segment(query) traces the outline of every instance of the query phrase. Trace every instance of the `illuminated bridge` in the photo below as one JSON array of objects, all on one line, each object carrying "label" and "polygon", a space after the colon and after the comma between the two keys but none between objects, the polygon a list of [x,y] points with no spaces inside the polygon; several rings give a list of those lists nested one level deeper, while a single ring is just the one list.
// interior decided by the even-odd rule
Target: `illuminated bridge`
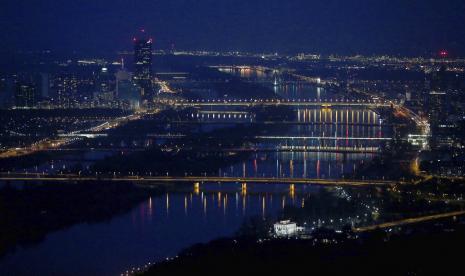
[{"label": "illuminated bridge", "polygon": [[245,148],[238,148],[228,149],[230,148],[221,149],[221,151],[230,152],[317,152],[340,153],[380,153],[381,151],[380,147],[358,146],[360,147],[354,146],[307,146],[309,145],[301,146],[293,146],[279,145],[281,146],[271,147]]},{"label": "illuminated bridge", "polygon": [[336,179],[338,180],[326,179],[294,178],[280,178],[258,177],[228,177],[206,176],[175,176],[171,177],[167,176],[111,176],[104,175],[88,176],[81,176],[72,174],[58,175],[36,174],[0,174],[0,181],[55,181],[59,182],[66,181],[98,181],[121,182],[130,182],[143,185],[152,185],[176,183],[244,183],[267,184],[292,184],[332,186],[386,186],[405,183],[400,181],[378,180]]},{"label": "illuminated bridge", "polygon": [[[390,141],[393,139],[389,137],[355,137],[333,136],[274,136],[270,135],[266,136],[253,136],[254,139],[273,140],[318,140],[341,141],[353,140],[357,141]],[[147,134],[148,137],[158,138],[171,139],[176,139],[187,138],[188,136],[184,134]],[[206,139],[215,139],[218,137],[203,137]]]},{"label": "illuminated bridge", "polygon": [[378,140],[383,141],[388,141],[392,140],[392,138],[386,137],[341,137],[333,136],[335,137],[327,136],[255,136],[256,139],[267,139],[278,140],[287,139],[292,140],[296,139],[303,140],[363,140],[374,141]]},{"label": "illuminated bridge", "polygon": [[312,108],[313,109],[303,108],[304,109],[299,108],[297,111],[297,120],[287,121],[255,121],[256,116],[254,113],[242,111],[224,110],[208,110],[200,109],[185,115],[184,121],[181,120],[176,123],[196,123],[235,122],[247,120],[247,122],[252,123],[281,124],[333,124],[379,126],[384,122],[377,113],[369,109],[365,108],[361,109],[350,110],[346,108],[342,109]]},{"label": "illuminated bridge", "polygon": [[233,106],[238,107],[270,106],[286,106],[309,107],[320,107],[324,108],[335,107],[366,107],[370,108],[385,107],[390,107],[391,103],[386,101],[372,100],[324,100],[324,101],[317,99],[238,99],[226,100],[222,99],[194,100],[186,100],[182,99],[174,100],[159,99],[159,103],[172,105],[176,107],[211,107],[216,106],[229,107]]},{"label": "illuminated bridge", "polygon": [[[321,146],[307,146],[309,145],[301,146],[293,146],[279,145],[281,146],[269,147],[255,147],[233,148],[215,148],[209,147],[201,150],[204,152],[249,152],[253,153],[260,152],[316,152],[339,153],[361,153],[374,154],[381,153],[381,148],[374,146],[329,146],[325,145]],[[90,151],[97,152],[99,151],[108,152],[112,151],[137,152],[147,151],[147,148],[143,147],[119,148],[121,147],[106,147],[104,148],[94,148]],[[54,149],[50,149],[44,150],[51,152],[65,152],[82,151],[82,148],[56,148]],[[163,136],[159,136],[160,138],[164,138]]]}]

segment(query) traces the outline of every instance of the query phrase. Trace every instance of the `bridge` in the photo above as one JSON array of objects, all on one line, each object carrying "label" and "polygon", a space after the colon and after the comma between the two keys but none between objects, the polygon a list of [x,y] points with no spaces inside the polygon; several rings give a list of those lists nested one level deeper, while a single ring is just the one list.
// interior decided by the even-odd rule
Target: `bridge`
[{"label": "bridge", "polygon": [[[210,148],[200,149],[201,152],[248,152],[252,153],[263,152],[309,152],[332,153],[356,153],[377,154],[381,153],[381,147],[368,147],[362,146],[358,147],[354,146],[353,147],[339,146],[279,146],[277,147],[264,147],[230,148]],[[147,150],[147,148],[141,147],[122,148],[116,147],[113,148],[108,147],[104,148],[92,148],[91,151],[96,152],[109,152],[113,151],[124,152],[142,152]],[[87,149],[79,148],[56,148],[44,150],[44,151],[51,152],[78,152]]]},{"label": "bridge", "polygon": [[262,139],[267,140],[265,139],[278,140],[336,140],[336,141],[340,140],[344,141],[345,140],[354,140],[361,141],[365,140],[372,141],[389,141],[393,139],[389,137],[355,137],[333,136],[256,136],[253,138],[258,139]]},{"label": "bridge", "polygon": [[389,107],[393,104],[387,101],[373,100],[342,100],[338,99],[334,100],[308,99],[227,99],[229,100],[221,99],[199,99],[195,100],[175,99],[159,99],[157,103],[171,105],[177,107],[211,107],[215,106],[226,107],[243,107],[266,106],[286,106],[309,107],[318,107],[322,108],[339,107],[365,107],[370,108],[385,107]]},{"label": "bridge", "polygon": [[221,71],[226,69],[227,70],[238,70],[266,72],[269,71],[277,73],[279,72],[279,70],[274,68],[264,66],[246,65],[218,65],[216,66],[209,66],[209,68],[213,68],[217,69]]},{"label": "bridge", "polygon": [[[359,141],[390,141],[393,139],[390,137],[360,137],[338,136],[291,136],[269,135],[264,135],[260,136],[254,136],[250,138],[265,140],[318,140],[341,141],[346,141],[350,140]],[[172,139],[177,139],[186,138],[189,136],[185,134],[168,133],[166,134],[147,134],[147,137],[157,138]],[[219,137],[210,136],[212,137],[203,137],[203,139],[215,139]],[[243,136],[247,138],[247,135]]]},{"label": "bridge", "polygon": [[[289,123],[298,124],[328,124],[361,125],[379,126],[384,123],[377,113],[369,109],[363,108],[363,110],[358,109],[354,110],[344,109],[314,108],[297,108],[297,120],[287,121],[268,121],[269,124]],[[243,122],[245,118],[250,123],[266,123],[264,122],[255,122],[256,114],[252,112],[228,110],[210,110],[200,109],[185,115],[185,123],[189,122],[193,123],[198,122],[203,122],[207,123],[213,121],[232,122],[239,120]]]},{"label": "bridge", "polygon": [[[309,146],[291,146],[281,145],[283,146],[271,147],[262,147],[232,148],[227,148],[215,150],[216,149],[208,149],[211,151],[236,152],[310,152],[343,153],[371,153],[373,154],[382,152],[380,147],[374,147],[362,146],[358,147],[354,146]],[[204,151],[209,151],[207,150],[201,150]]]},{"label": "bridge", "polygon": [[[353,123],[329,122],[331,123],[324,122],[320,122],[286,121],[254,121],[252,117],[252,119],[243,117],[244,118],[231,118],[233,119],[225,118],[226,119],[215,117],[217,118],[211,118],[199,117],[199,119],[187,120],[178,120],[168,121],[169,123],[174,124],[200,125],[212,125],[219,124],[217,125],[231,124],[262,125],[292,125],[317,126],[321,125],[346,126],[374,127],[378,127],[382,124],[378,123]],[[385,123],[383,122],[382,126],[392,126],[392,124]],[[243,119],[242,121],[237,119]]]},{"label": "bridge", "polygon": [[54,175],[37,173],[19,174],[15,173],[7,174],[4,173],[0,175],[0,181],[16,181],[33,182],[31,181],[64,182],[68,181],[75,182],[102,181],[103,182],[127,182],[150,186],[151,185],[185,183],[244,183],[267,184],[283,184],[333,186],[353,186],[357,187],[366,186],[388,186],[398,184],[405,184],[404,182],[387,180],[368,180],[346,179],[321,179],[299,178],[283,178],[261,177],[230,177],[208,176],[131,176],[123,176],[115,175],[111,176],[105,175],[95,175],[63,174]]}]

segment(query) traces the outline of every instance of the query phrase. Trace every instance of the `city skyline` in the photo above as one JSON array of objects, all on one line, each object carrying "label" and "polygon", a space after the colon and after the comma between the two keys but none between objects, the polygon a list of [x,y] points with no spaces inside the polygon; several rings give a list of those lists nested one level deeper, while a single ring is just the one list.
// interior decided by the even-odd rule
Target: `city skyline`
[{"label": "city skyline", "polygon": [[455,275],[462,270],[460,251],[465,243],[465,31],[465,1],[410,0],[248,0],[40,0],[2,0],[0,10],[0,275],[119,275],[124,276],[237,274],[266,275],[287,274],[348,275]]}]

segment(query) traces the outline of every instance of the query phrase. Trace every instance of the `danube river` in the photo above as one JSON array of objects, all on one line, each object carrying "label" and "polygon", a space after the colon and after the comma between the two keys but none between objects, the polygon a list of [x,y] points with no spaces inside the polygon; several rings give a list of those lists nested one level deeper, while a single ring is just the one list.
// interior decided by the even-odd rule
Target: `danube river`
[{"label": "danube river", "polygon": [[[286,206],[303,207],[304,199],[314,198],[319,202],[311,223],[340,229],[343,225],[363,222],[363,218],[369,218],[375,208],[368,204],[358,203],[363,194],[358,194],[358,202],[352,203],[350,194],[341,188],[325,188],[312,186],[268,185],[247,185],[246,190],[240,183],[220,184],[201,184],[199,191],[189,187],[183,191],[172,192],[150,197],[124,214],[115,216],[107,221],[87,224],[78,224],[56,232],[49,233],[44,240],[24,248],[18,248],[0,259],[0,275],[116,275],[136,267],[174,257],[183,249],[192,245],[234,235],[248,219],[255,218],[272,222],[282,218],[282,211]],[[250,145],[252,152],[247,159],[219,169],[217,174],[221,176],[282,177],[336,179],[353,175],[359,167],[374,159],[391,135],[389,130],[375,110],[365,109],[309,109],[295,108],[293,121],[279,126],[275,125],[259,137],[254,137],[254,142]],[[324,89],[300,82],[282,79],[278,76],[267,74],[253,74],[249,72],[238,72],[244,79],[264,85],[283,98],[303,99],[328,99],[334,95]],[[86,152],[82,155],[62,155],[29,171],[52,172],[80,162],[85,169],[92,162],[121,151],[109,148],[99,152]],[[182,132],[186,125],[199,124],[199,129],[216,129],[245,123],[243,117],[225,121],[225,116],[213,116],[216,110],[210,110],[207,117],[199,118],[197,122],[181,122],[171,122],[159,128],[173,133],[190,134]],[[331,212],[340,200],[359,205],[354,212]],[[144,134],[130,141],[115,140],[114,145],[145,145],[150,137]],[[324,200],[317,200],[323,191],[326,196]],[[167,143],[162,139],[154,143]],[[223,115],[226,110],[218,110]]]},{"label": "danube river", "polygon": [[316,187],[299,187],[295,193],[290,192],[288,185],[258,186],[251,185],[245,193],[239,185],[211,184],[202,187],[198,193],[190,192],[166,193],[162,195],[149,198],[135,207],[130,212],[100,223],[74,225],[70,228],[49,234],[45,239],[39,243],[26,248],[19,248],[0,260],[0,275],[116,275],[134,267],[143,266],[148,263],[162,260],[168,257],[173,257],[183,249],[196,243],[209,241],[216,238],[234,235],[246,219],[255,217],[260,219],[265,218],[275,220],[285,205],[301,206],[304,197],[317,196],[321,188]]}]

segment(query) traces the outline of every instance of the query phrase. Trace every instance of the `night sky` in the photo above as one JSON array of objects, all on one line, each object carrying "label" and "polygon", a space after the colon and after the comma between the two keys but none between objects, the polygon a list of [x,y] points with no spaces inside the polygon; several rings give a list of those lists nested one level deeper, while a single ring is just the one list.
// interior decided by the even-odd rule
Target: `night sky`
[{"label": "night sky", "polygon": [[131,48],[131,40],[138,29],[145,28],[155,38],[155,48],[168,49],[172,43],[176,49],[240,50],[259,52],[274,52],[285,53],[308,52],[348,54],[380,54],[429,55],[444,48],[456,56],[465,56],[465,0],[432,1],[428,0],[340,0],[144,0],[0,0],[0,47],[3,52],[22,50],[40,50],[47,49],[64,53],[75,51],[90,54],[98,54]]}]

